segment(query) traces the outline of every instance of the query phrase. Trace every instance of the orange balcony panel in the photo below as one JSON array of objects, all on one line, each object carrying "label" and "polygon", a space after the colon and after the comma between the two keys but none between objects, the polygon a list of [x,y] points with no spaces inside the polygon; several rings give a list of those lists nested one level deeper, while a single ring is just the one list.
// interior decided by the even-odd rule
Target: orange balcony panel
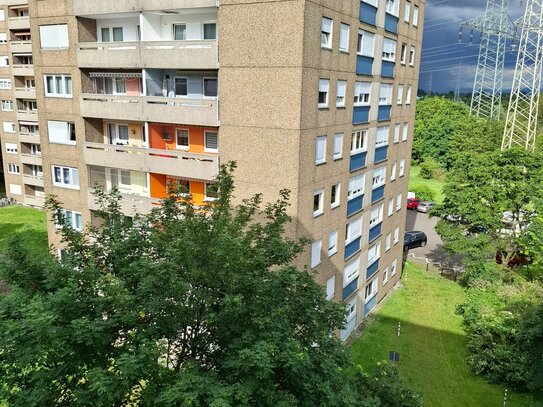
[{"label": "orange balcony panel", "polygon": [[[164,199],[167,195],[167,188],[169,179],[174,179],[162,174],[158,174],[150,173],[150,186],[151,198],[156,199]],[[189,191],[192,196],[193,202],[195,206],[200,206],[204,205],[205,201],[205,183],[196,181],[190,181],[190,191]]]},{"label": "orange balcony panel", "polygon": [[218,128],[210,128],[190,126],[161,124],[154,123],[149,125],[149,140],[151,148],[160,149],[176,149],[176,129],[184,129],[189,131],[189,148],[187,151],[191,153],[204,153],[204,135],[205,131],[217,132]]}]

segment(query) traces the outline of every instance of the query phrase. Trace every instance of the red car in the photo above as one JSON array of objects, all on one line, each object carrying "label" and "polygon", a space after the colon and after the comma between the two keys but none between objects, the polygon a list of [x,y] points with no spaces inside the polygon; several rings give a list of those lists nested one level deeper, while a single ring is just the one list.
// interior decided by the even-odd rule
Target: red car
[{"label": "red car", "polygon": [[421,202],[421,200],[417,198],[408,198],[407,201],[407,209],[417,209],[417,208]]}]

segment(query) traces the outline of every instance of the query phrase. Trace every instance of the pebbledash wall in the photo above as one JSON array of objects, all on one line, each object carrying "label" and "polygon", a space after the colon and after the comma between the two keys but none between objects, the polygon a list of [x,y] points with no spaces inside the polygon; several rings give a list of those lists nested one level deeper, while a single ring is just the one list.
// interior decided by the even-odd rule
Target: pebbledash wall
[{"label": "pebbledash wall", "polygon": [[[339,335],[344,340],[401,277],[402,245],[425,2],[418,0],[264,0],[257,3],[244,0],[117,0],[30,0],[28,4],[40,139],[44,193],[58,195],[75,229],[94,221],[92,189],[97,182],[108,189],[118,185],[123,195],[122,205],[127,216],[152,209],[164,195],[167,182],[177,182],[188,187],[198,205],[215,197],[213,181],[221,162],[236,160],[236,200],[262,192],[266,201],[275,200],[283,187],[292,190],[290,213],[294,220],[289,233],[313,240],[297,265],[313,267],[330,300],[346,302],[348,310],[346,327]],[[49,224],[49,242],[61,249],[54,224]],[[2,133],[2,152],[9,141],[23,135]],[[16,121],[11,112],[2,112],[2,121]],[[13,94],[1,87],[5,68],[0,67],[0,93]],[[16,3],[3,0],[5,13]],[[22,181],[6,178],[6,185]]]}]

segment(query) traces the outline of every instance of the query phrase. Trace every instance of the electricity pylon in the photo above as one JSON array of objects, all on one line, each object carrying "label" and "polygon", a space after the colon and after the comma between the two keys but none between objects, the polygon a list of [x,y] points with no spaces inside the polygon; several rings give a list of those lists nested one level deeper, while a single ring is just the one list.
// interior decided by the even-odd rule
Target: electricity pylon
[{"label": "electricity pylon", "polygon": [[511,0],[488,0],[484,16],[465,21],[460,25],[481,33],[478,61],[470,109],[471,113],[481,117],[490,118],[498,120],[501,112],[501,100],[503,84],[504,66],[507,43],[508,39],[515,41],[518,37],[517,30],[507,11]]},{"label": "electricity pylon", "polygon": [[520,146],[527,149],[534,149],[536,140],[538,107],[540,94],[541,78],[541,72],[543,65],[543,0],[528,0],[525,13],[521,23],[522,33],[519,45],[519,52],[514,75],[504,134],[502,141],[502,149],[507,149],[516,146]]}]

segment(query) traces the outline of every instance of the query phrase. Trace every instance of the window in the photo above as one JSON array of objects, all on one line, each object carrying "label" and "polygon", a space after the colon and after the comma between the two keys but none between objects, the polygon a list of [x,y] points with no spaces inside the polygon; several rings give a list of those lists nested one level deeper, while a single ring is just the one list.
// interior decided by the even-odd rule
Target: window
[{"label": "window", "polygon": [[383,272],[383,286],[385,286],[388,282],[388,274],[389,270],[388,267],[386,267]]},{"label": "window", "polygon": [[20,167],[18,165],[9,163],[8,166],[8,173],[13,174],[19,174],[20,172]]},{"label": "window", "polygon": [[403,177],[404,176],[405,168],[405,159],[401,159],[399,165],[399,177]]},{"label": "window", "polygon": [[218,82],[217,78],[204,78],[203,81],[203,91],[204,97],[211,97],[216,98],[218,95]]},{"label": "window", "polygon": [[11,89],[11,80],[9,79],[0,79],[0,89]]},{"label": "window", "polygon": [[388,38],[384,38],[383,47],[382,58],[384,61],[388,61],[395,62],[396,46],[396,41]]},{"label": "window", "polygon": [[344,80],[339,80],[337,81],[336,102],[336,107],[345,107],[345,103],[346,87],[347,82]]},{"label": "window", "polygon": [[370,100],[371,88],[372,84],[368,82],[364,82],[356,81],[355,84],[354,102],[354,106],[370,106]]},{"label": "window", "polygon": [[388,202],[388,209],[387,216],[389,217],[393,215],[394,211],[394,202],[393,198],[390,198]]},{"label": "window", "polygon": [[203,26],[203,39],[206,40],[210,40],[217,39],[216,27],[216,23],[212,22],[214,23],[204,23]]},{"label": "window", "polygon": [[5,14],[4,9],[0,9],[0,21],[5,21]]},{"label": "window", "polygon": [[18,109],[20,111],[37,111],[37,102],[34,100],[23,100],[21,101],[20,101]]},{"label": "window", "polygon": [[213,201],[217,199],[218,199],[218,184],[216,183],[206,183],[205,186],[205,201]]},{"label": "window", "polygon": [[360,268],[360,257],[357,257],[355,260],[350,263],[344,268],[343,279],[343,287],[345,287],[353,281],[359,276]]},{"label": "window", "polygon": [[383,212],[383,204],[380,205],[371,209],[370,215],[369,226],[370,228],[381,222],[382,222]]},{"label": "window", "polygon": [[357,53],[359,55],[365,56],[367,57],[374,58],[374,50],[375,34],[363,30],[359,30],[358,34]]},{"label": "window", "polygon": [[323,212],[323,207],[324,189],[323,191],[322,189],[315,192],[314,193],[314,201],[313,212],[313,216],[316,217],[322,214]]},{"label": "window", "polygon": [[101,41],[104,42],[122,42],[124,38],[123,31],[123,27],[102,27],[101,30]]},{"label": "window", "polygon": [[399,12],[399,0],[386,0],[386,12],[392,15],[397,16],[398,16]]},{"label": "window", "polygon": [[390,180],[393,181],[396,179],[397,163],[396,161],[393,161],[391,167],[391,171]]},{"label": "window", "polygon": [[217,153],[218,151],[218,134],[219,133],[215,132],[206,131],[204,134],[204,139],[205,144],[204,147],[204,151],[209,152],[213,152]]},{"label": "window", "polygon": [[397,96],[397,105],[402,105],[403,101],[403,85],[398,85]]},{"label": "window", "polygon": [[412,89],[410,85],[407,86],[406,95],[406,105],[410,105],[411,103],[411,89]]},{"label": "window", "polygon": [[335,292],[335,276],[331,276],[327,281],[326,288],[326,298],[327,300],[331,300],[334,296]]},{"label": "window", "polygon": [[79,189],[79,172],[77,168],[66,167],[54,165],[52,166],[53,184],[54,186],[72,189]]},{"label": "window", "polygon": [[381,168],[374,170],[373,175],[372,182],[372,186],[374,189],[381,186],[385,184],[386,174],[386,167],[381,167]]},{"label": "window", "polygon": [[346,226],[346,238],[345,243],[346,245],[360,237],[362,233],[362,217],[361,217],[356,220],[349,222]]},{"label": "window", "polygon": [[331,49],[332,47],[332,36],[333,22],[330,18],[323,17],[322,19],[321,38],[321,47]]},{"label": "window", "polygon": [[[66,226],[78,231],[83,231],[82,215],[81,213],[69,210],[66,210],[62,209],[61,211],[64,218],[66,222]],[[58,224],[57,227],[61,227]]]},{"label": "window", "polygon": [[100,77],[95,79],[95,84],[97,88],[97,92],[101,94],[119,94],[123,95],[126,94],[126,78],[118,77],[119,78],[111,77]]},{"label": "window", "polygon": [[391,265],[391,274],[393,277],[396,273],[397,271],[397,259],[394,259]]},{"label": "window", "polygon": [[32,165],[31,169],[32,171],[32,175],[38,177],[42,177],[43,175],[43,167],[40,165]]},{"label": "window", "polygon": [[45,96],[50,97],[58,97],[62,98],[67,97],[72,97],[72,77],[69,75],[44,75],[45,91]]},{"label": "window", "polygon": [[367,130],[357,130],[352,133],[351,144],[351,155],[367,150]]},{"label": "window", "polygon": [[365,288],[365,301],[366,303],[370,301],[376,294],[378,290],[378,282],[377,278],[367,284]]},{"label": "window", "polygon": [[0,67],[5,67],[9,66],[9,57],[7,56],[0,56]]},{"label": "window", "polygon": [[349,42],[350,26],[346,24],[342,23],[340,26],[340,33],[339,50],[343,52],[348,52],[349,46]]},{"label": "window", "polygon": [[321,164],[326,162],[326,141],[327,137],[325,136],[318,136],[316,142],[316,164]]},{"label": "window", "polygon": [[17,184],[9,184],[9,190],[10,194],[18,195],[22,195],[22,189],[21,185]]},{"label": "window", "polygon": [[3,131],[7,133],[15,133],[16,131],[16,127],[15,123],[11,122],[3,122]]},{"label": "window", "polygon": [[407,45],[406,43],[402,43],[401,50],[401,64],[405,64],[406,62]]},{"label": "window", "polygon": [[375,147],[378,148],[389,145],[388,144],[389,140],[390,126],[383,126],[377,128],[376,137]]},{"label": "window", "polygon": [[378,0],[362,0],[362,2],[369,4],[377,8],[377,6]]},{"label": "window", "polygon": [[13,111],[13,101],[11,100],[2,100],[2,111]]},{"label": "window", "polygon": [[185,129],[176,129],[176,147],[177,149],[188,150],[189,148],[189,131]]},{"label": "window", "polygon": [[6,44],[7,42],[7,34],[5,33],[0,33],[0,44]]},{"label": "window", "polygon": [[346,311],[346,322],[348,322],[352,320],[352,319],[356,317],[357,309],[357,298],[356,296],[347,304]]},{"label": "window", "polygon": [[400,193],[397,195],[396,202],[396,211],[400,211],[402,207],[402,203],[403,201],[402,197],[402,193]]},{"label": "window", "polygon": [[391,246],[391,233],[387,233],[385,239],[385,252],[388,252],[390,250]]},{"label": "window", "polygon": [[60,49],[69,47],[68,30],[67,24],[62,24],[58,25],[45,25],[39,26],[40,40],[40,44],[42,49]]},{"label": "window", "polygon": [[185,77],[175,77],[174,80],[174,86],[175,96],[178,97],[184,97],[188,96],[188,79]]},{"label": "window", "polygon": [[31,151],[31,155],[41,156],[41,148],[40,144],[31,144],[30,147]]},{"label": "window", "polygon": [[35,89],[35,79],[25,79],[25,88],[28,89]]},{"label": "window", "polygon": [[333,159],[336,160],[342,158],[343,140],[343,133],[338,133],[334,135],[333,148]]},{"label": "window", "polygon": [[393,143],[395,144],[399,142],[400,132],[400,124],[398,123],[399,124],[395,124],[394,128]]},{"label": "window", "polygon": [[186,40],[186,25],[184,24],[173,24],[173,39],[176,40]]},{"label": "window", "polygon": [[362,195],[363,195],[364,191],[365,174],[361,174],[350,178],[349,180],[348,191],[348,200],[350,200]]},{"label": "window", "polygon": [[313,268],[317,266],[321,263],[321,256],[322,240],[317,240],[312,243],[311,252],[311,267]]},{"label": "window", "polygon": [[341,185],[342,184],[339,183],[332,185],[331,190],[331,202],[330,200],[331,208],[333,209],[340,206],[340,197]]},{"label": "window", "polygon": [[331,256],[338,252],[337,245],[337,230],[329,233],[328,240],[328,256]]},{"label": "window", "polygon": [[55,121],[47,120],[48,130],[48,138],[50,143],[76,145],[76,138],[75,127],[74,123],[70,122],[59,121]]},{"label": "window", "polygon": [[418,26],[419,11],[419,7],[415,5],[413,11],[413,18],[412,23],[414,27]]},{"label": "window", "polygon": [[380,258],[381,247],[381,243],[379,242],[374,245],[368,249],[368,259],[367,264],[368,266],[372,264]]},{"label": "window", "polygon": [[129,134],[128,125],[125,124],[109,123],[107,125],[107,132],[108,140],[109,144],[114,145],[129,145]]},{"label": "window", "polygon": [[329,80],[327,79],[320,79],[319,82],[319,88],[318,107],[320,108],[324,108],[328,107],[328,102],[329,84]]},{"label": "window", "polygon": [[380,106],[385,105],[392,105],[392,99],[393,85],[391,84],[382,83],[380,84],[379,95],[379,104]]},{"label": "window", "polygon": [[394,245],[396,245],[399,241],[399,227],[397,227],[395,228],[393,234],[394,232]]},{"label": "window", "polygon": [[409,60],[409,64],[410,66],[414,66],[415,58],[415,48],[414,46],[410,46]]},{"label": "window", "polygon": [[403,124],[403,130],[402,137],[402,141],[407,141],[408,137],[408,124],[407,122]]},{"label": "window", "polygon": [[409,23],[410,19],[410,13],[411,5],[410,1],[406,1],[404,11],[404,22]]}]

